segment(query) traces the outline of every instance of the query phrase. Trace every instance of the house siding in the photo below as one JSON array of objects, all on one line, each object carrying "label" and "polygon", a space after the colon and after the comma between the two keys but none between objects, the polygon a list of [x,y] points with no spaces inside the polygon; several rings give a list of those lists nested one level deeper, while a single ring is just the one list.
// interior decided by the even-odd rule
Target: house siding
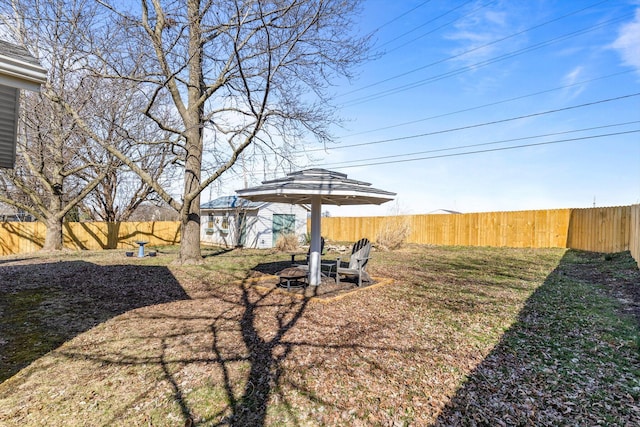
[{"label": "house siding", "polygon": [[[290,214],[295,215],[295,233],[301,240],[307,229],[307,210],[300,206],[276,203],[266,203],[259,208],[240,212],[245,212],[246,229],[244,247],[265,249],[271,248],[276,244],[273,240],[273,214]],[[238,241],[237,209],[222,210],[218,209],[214,210],[201,209],[201,242],[233,247]],[[228,228],[223,228],[224,220],[228,213]]]},{"label": "house siding", "polygon": [[0,167],[5,168],[13,168],[15,160],[17,127],[19,110],[19,89],[2,85],[0,85]]},{"label": "house siding", "polygon": [[39,92],[41,84],[45,83],[47,78],[47,72],[25,48],[0,40],[0,168],[13,168],[15,161],[16,141],[19,106],[19,88]]}]

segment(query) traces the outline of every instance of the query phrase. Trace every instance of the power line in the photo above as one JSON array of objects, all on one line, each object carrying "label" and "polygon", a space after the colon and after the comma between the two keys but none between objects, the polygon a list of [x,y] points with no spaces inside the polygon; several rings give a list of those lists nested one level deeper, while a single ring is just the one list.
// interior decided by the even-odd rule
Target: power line
[{"label": "power line", "polygon": [[[633,97],[640,95],[640,92],[636,93],[610,98],[556,109],[533,113],[525,115],[492,121],[479,123],[460,127],[404,136],[402,137],[392,138],[367,142],[354,144],[344,145],[333,147],[331,149],[340,149],[380,144],[390,142],[412,139],[463,130],[465,130],[518,120],[540,116],[595,105],[616,101]],[[308,152],[321,151],[325,151],[325,148],[305,150]]]},{"label": "power line", "polygon": [[454,111],[396,124],[344,135],[341,137],[354,136],[391,129],[444,117],[498,105],[535,96],[584,84],[621,75],[630,73],[634,71],[633,68],[615,73],[565,85],[560,86],[553,88],[540,91],[489,103]]},{"label": "power line", "polygon": [[[416,27],[389,40],[378,47],[380,48],[392,43],[397,40],[445,16],[457,10],[474,1],[475,0],[468,0],[453,8],[427,21]],[[406,42],[402,45],[398,46],[391,50],[394,51],[405,45],[447,26],[487,6],[496,2],[498,0],[493,0],[466,14],[444,24],[432,30]],[[391,51],[386,51],[385,53],[389,53]]]},{"label": "power line", "polygon": [[419,155],[438,152],[458,150],[468,148],[484,146],[502,144],[507,142],[511,142],[562,135],[573,133],[623,126],[640,123],[640,121],[630,121],[628,122],[618,123],[598,126],[586,128],[569,130],[565,131],[543,134],[508,139],[488,142],[435,149],[409,153],[384,156],[345,161],[328,164],[321,164],[316,166],[323,167],[331,165],[339,165],[369,161],[395,158]]},{"label": "power line", "polygon": [[377,31],[407,15],[412,12],[425,5],[425,4],[430,2],[432,0],[426,0],[421,3],[405,12],[404,12],[388,21],[379,26],[374,30]]},{"label": "power line", "polygon": [[[375,93],[350,100],[343,103],[342,106],[351,106],[360,104],[405,91],[454,76],[499,62],[552,45],[557,43],[619,22],[631,16],[628,14],[623,16],[605,21],[597,25],[578,30],[520,49],[515,50],[498,56],[453,70],[413,82]],[[447,61],[450,58],[446,58],[427,65],[422,68],[424,68]]]},{"label": "power line", "polygon": [[[588,6],[573,11],[563,15],[522,30],[497,39],[457,54],[410,70],[361,87],[338,95],[343,96],[373,87],[425,69],[444,62],[461,57],[468,54],[485,48],[547,25],[574,15],[609,1],[610,0],[602,0]],[[474,13],[483,7],[487,6],[494,2],[490,2],[475,10],[471,13]],[[462,17],[443,25],[449,25]],[[435,29],[434,31],[443,27],[442,26]],[[451,9],[448,13],[456,9]]]},{"label": "power line", "polygon": [[566,139],[551,141],[527,144],[505,147],[473,151],[458,153],[446,154],[434,156],[422,157],[409,159],[384,161],[378,162],[336,167],[330,166],[333,169],[345,169],[349,168],[370,166],[394,164],[399,163],[404,163],[416,161],[459,156],[491,152],[510,150],[522,148],[547,145],[584,140],[607,137],[628,134],[636,133],[640,132],[640,128],[634,130],[605,134],[587,136],[578,138]]}]

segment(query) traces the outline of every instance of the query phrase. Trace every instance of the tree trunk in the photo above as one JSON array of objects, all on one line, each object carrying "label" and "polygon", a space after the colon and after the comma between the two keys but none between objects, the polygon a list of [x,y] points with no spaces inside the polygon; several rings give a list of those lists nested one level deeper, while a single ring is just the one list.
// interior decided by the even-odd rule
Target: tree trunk
[{"label": "tree trunk", "polygon": [[120,222],[107,222],[107,240],[106,249],[117,249],[119,232],[120,227],[122,223]]},{"label": "tree trunk", "polygon": [[[186,204],[181,215],[181,231],[180,254],[180,260],[183,264],[198,263],[202,261],[200,246],[200,217],[199,212],[192,212],[193,209],[188,209]],[[199,204],[195,199],[191,206],[197,206],[199,211]],[[199,202],[199,197],[197,199]]]},{"label": "tree trunk", "polygon": [[63,250],[63,218],[52,217],[48,217],[45,222],[46,228],[45,240],[44,245],[42,248],[43,251]]},{"label": "tree trunk", "polygon": [[62,211],[63,177],[59,174],[55,174],[53,178],[51,198],[49,202],[48,213],[45,213],[45,223],[46,227],[45,242],[42,250],[46,251],[61,250],[63,249],[63,235],[62,231],[64,215],[57,215]]},{"label": "tree trunk", "polygon": [[[182,209],[180,213],[181,217],[181,230],[180,263],[198,263],[202,261],[200,246],[200,197],[199,188],[201,176],[202,146],[202,133],[198,125],[187,126],[189,130],[186,134],[186,144],[187,156],[185,164],[184,191],[185,196]],[[199,118],[199,110],[189,112],[195,116],[192,123],[198,123]]]},{"label": "tree trunk", "polygon": [[[199,188],[201,177],[202,145],[202,133],[198,125],[187,126],[189,130],[186,134],[186,145],[187,156],[185,164],[184,191],[185,196],[182,209],[180,213],[181,217],[181,231],[180,258],[180,263],[198,263],[202,261],[200,246],[200,197]],[[194,116],[191,123],[198,123],[200,117],[199,110],[189,112]]]},{"label": "tree trunk", "polygon": [[199,0],[188,0],[187,5],[187,12],[189,20],[189,85],[187,93],[188,105],[182,116],[186,128],[185,137],[186,141],[185,146],[186,151],[184,185],[184,199],[181,214],[181,229],[180,262],[185,263],[198,263],[202,261],[200,246],[200,190],[203,143],[203,105],[200,101],[204,88],[204,78],[202,68],[202,43]]}]

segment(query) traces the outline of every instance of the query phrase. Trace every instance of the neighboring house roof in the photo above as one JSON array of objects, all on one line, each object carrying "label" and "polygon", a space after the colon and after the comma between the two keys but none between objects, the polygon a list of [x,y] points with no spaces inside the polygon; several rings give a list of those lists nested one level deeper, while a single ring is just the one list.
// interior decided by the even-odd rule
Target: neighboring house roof
[{"label": "neighboring house roof", "polygon": [[252,202],[248,200],[235,196],[223,196],[203,204],[201,204],[200,208],[206,210],[227,210],[236,209],[247,210],[258,209],[267,203],[261,202]]},{"label": "neighboring house roof", "polygon": [[430,211],[429,214],[462,214],[462,212],[454,211],[455,210],[440,209],[436,209],[438,210]]},{"label": "neighboring house roof", "polygon": [[10,215],[14,214],[18,212],[17,208],[11,205],[1,202],[0,203],[0,215]]},{"label": "neighboring house roof", "polygon": [[11,205],[0,202],[0,222],[9,221],[34,221],[35,219],[32,215],[21,210]]},{"label": "neighboring house roof", "polygon": [[19,46],[0,40],[0,85],[4,85],[10,87],[35,91],[40,91],[40,85],[46,82],[47,78],[47,72],[29,52],[26,48]]}]

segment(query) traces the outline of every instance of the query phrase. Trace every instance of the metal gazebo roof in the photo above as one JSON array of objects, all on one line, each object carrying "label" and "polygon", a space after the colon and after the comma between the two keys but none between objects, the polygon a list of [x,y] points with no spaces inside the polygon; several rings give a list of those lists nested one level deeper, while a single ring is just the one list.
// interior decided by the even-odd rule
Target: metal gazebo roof
[{"label": "metal gazebo roof", "polygon": [[200,208],[204,210],[232,210],[236,209],[243,210],[250,210],[257,209],[265,204],[265,202],[252,202],[248,200],[241,198],[237,196],[222,196],[208,202],[201,204]]},{"label": "metal gazebo roof", "polygon": [[316,286],[320,284],[321,210],[321,204],[346,205],[381,204],[393,199],[395,193],[373,188],[370,183],[350,179],[344,174],[323,169],[315,168],[289,173],[286,177],[265,181],[259,186],[235,191],[241,197],[253,201],[274,202],[294,204],[311,204],[311,244],[309,262],[309,285]]},{"label": "metal gazebo roof", "polygon": [[313,202],[314,196],[321,196],[321,203],[335,205],[353,205],[380,204],[394,199],[395,193],[373,188],[370,183],[347,178],[347,174],[316,168],[290,173],[285,177],[273,180],[263,181],[262,185],[246,189],[235,191],[239,196],[254,201],[274,202],[296,204],[309,204]]}]

